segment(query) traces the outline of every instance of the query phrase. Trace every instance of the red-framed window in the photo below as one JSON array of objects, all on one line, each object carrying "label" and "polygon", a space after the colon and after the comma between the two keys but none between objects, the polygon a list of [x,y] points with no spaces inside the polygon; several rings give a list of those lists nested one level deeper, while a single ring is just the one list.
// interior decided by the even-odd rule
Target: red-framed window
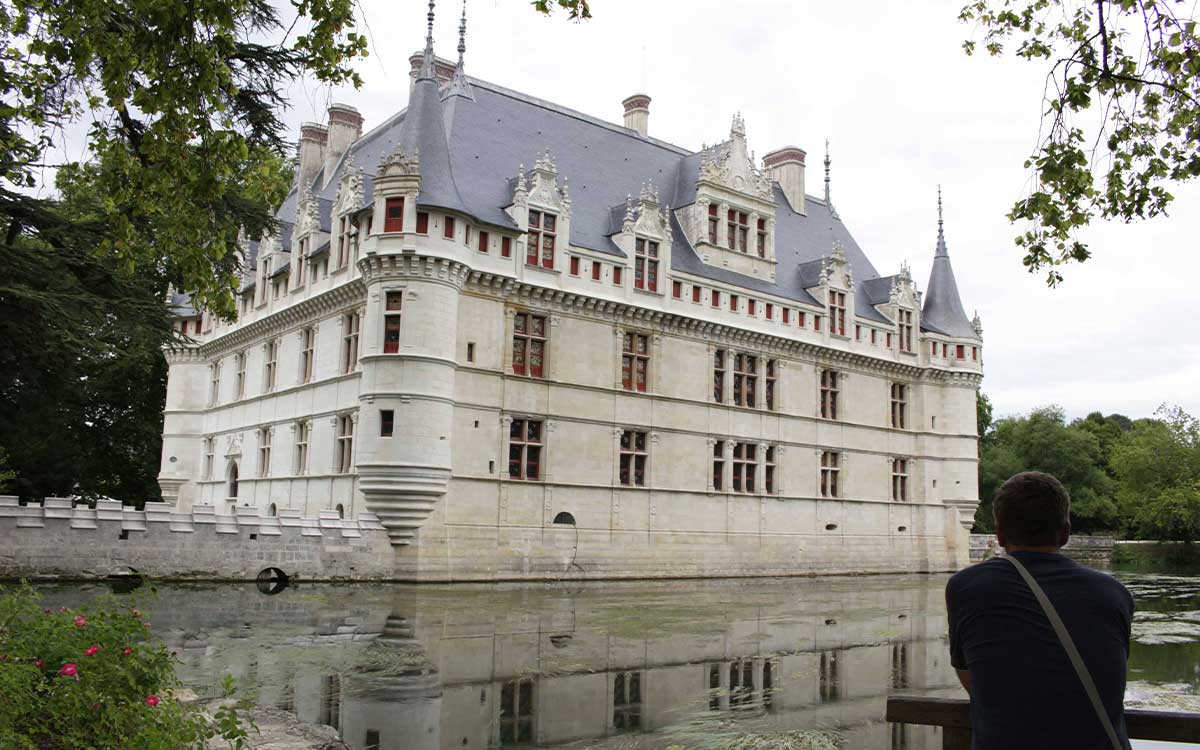
[{"label": "red-framed window", "polygon": [[713,398],[714,402],[719,403],[724,403],[724,386],[725,380],[727,352],[723,349],[717,349],[714,354]]},{"label": "red-framed window", "polygon": [[854,328],[855,332],[855,341],[861,341],[862,335],[861,329],[861,325],[855,324]]},{"label": "red-framed window", "polygon": [[647,388],[649,359],[650,359],[649,336],[633,332],[625,332],[623,340],[622,365],[622,385],[625,390],[630,391],[645,392]]},{"label": "red-framed window", "polygon": [[507,236],[502,237],[501,246],[501,257],[507,258],[511,257],[512,247],[512,238]]},{"label": "red-framed window", "polygon": [[978,358],[978,347],[974,346],[972,348],[972,360],[977,362]]},{"label": "red-framed window", "polygon": [[892,462],[892,500],[898,502],[904,502],[908,500],[908,460],[903,458],[894,458]]},{"label": "red-framed window", "polygon": [[384,232],[403,232],[404,200],[403,196],[396,198],[388,198],[385,202],[385,219]]},{"label": "red-framed window", "polygon": [[711,306],[715,308],[720,307],[720,292],[715,289],[711,291]]},{"label": "red-framed window", "polygon": [[612,282],[614,286],[621,286],[622,284],[623,268],[619,266],[614,265],[612,271]]},{"label": "red-framed window", "polygon": [[820,373],[820,417],[827,419],[834,420],[838,419],[839,373],[831,369],[822,369]]},{"label": "red-framed window", "polygon": [[657,292],[659,269],[659,246],[657,242],[641,238],[637,238],[635,245],[635,278],[634,285],[636,289],[642,289],[652,292]]},{"label": "red-framed window", "polygon": [[[349,234],[347,228],[349,221],[348,217],[342,215],[339,219],[337,262],[337,267],[342,268],[346,266],[348,262],[350,250]],[[402,220],[402,207],[401,209],[401,222]]]},{"label": "red-framed window", "polygon": [[709,242],[715,245],[718,241],[719,224],[718,207],[716,204],[708,204],[708,236]]},{"label": "red-framed window", "polygon": [[555,214],[530,209],[529,216],[528,245],[527,251],[526,264],[552,269],[554,265],[555,246],[557,230],[557,218]]},{"label": "red-framed window", "polygon": [[760,217],[757,221],[757,242],[756,246],[759,257],[765,257],[766,253],[767,235],[766,220]]},{"label": "red-framed window", "polygon": [[765,318],[768,320],[774,320],[774,307],[772,303],[765,303]]},{"label": "red-framed window", "polygon": [[748,298],[747,303],[747,311],[748,315],[754,317],[757,313],[757,301],[752,298]]},{"label": "red-framed window", "polygon": [[592,261],[591,275],[592,281],[597,281],[601,280],[602,264],[598,261]]},{"label": "red-framed window", "polygon": [[817,315],[813,315],[813,327],[814,331],[821,331],[821,316]]},{"label": "red-framed window", "polygon": [[797,310],[797,324],[800,329],[806,327],[806,320],[807,316],[805,311]]},{"label": "red-framed window", "polygon": [[757,447],[754,443],[738,442],[733,445],[732,472],[732,491],[737,492],[753,493],[755,489],[755,478],[757,467]]},{"label": "red-framed window", "polygon": [[692,299],[693,303],[699,304],[701,302],[702,288],[697,285],[692,285]]},{"label": "red-framed window", "polygon": [[454,217],[449,216],[445,216],[443,224],[443,237],[447,239],[453,239],[455,234],[455,226],[456,222]]},{"label": "red-framed window", "polygon": [[510,427],[509,446],[509,478],[521,480],[537,480],[541,478],[541,468],[543,444],[543,424],[541,420],[514,419]]},{"label": "red-framed window", "polygon": [[672,281],[672,297],[679,300],[682,296],[682,283],[679,281]]},{"label": "red-framed window", "polygon": [[782,323],[785,325],[790,325],[790,308],[783,307],[785,308],[781,308]]},{"label": "red-framed window", "polygon": [[758,357],[748,354],[738,353],[733,356],[733,397],[735,405],[753,408],[756,404],[758,385]]},{"label": "red-framed window", "polygon": [[890,349],[893,343],[893,335],[890,331],[885,334],[886,338],[886,347]]},{"label": "red-framed window", "polygon": [[775,472],[776,464],[776,450],[775,446],[768,446],[765,451],[764,462],[764,491],[768,494],[774,494],[776,491]]},{"label": "red-framed window", "polygon": [[478,251],[485,254],[489,252],[490,237],[488,232],[484,231],[478,231]]},{"label": "red-framed window", "polygon": [[739,299],[738,295],[730,294],[729,297],[729,308],[731,312],[738,312],[739,306]]},{"label": "red-framed window", "polygon": [[547,332],[546,317],[527,313],[516,313],[514,317],[513,352],[513,374],[538,378],[544,377]]},{"label": "red-framed window", "polygon": [[384,353],[399,353],[400,345],[400,333],[403,291],[388,291],[385,296],[384,327]]},{"label": "red-framed window", "polygon": [[828,294],[829,316],[829,332],[839,335],[844,336],[846,331],[846,293],[834,290],[830,290]]},{"label": "red-framed window", "polygon": [[350,473],[353,466],[354,421],[351,415],[338,416],[337,455],[337,473]]},{"label": "red-framed window", "polygon": [[646,485],[646,474],[648,458],[647,443],[647,433],[643,431],[629,430],[622,430],[619,447],[619,483],[624,486],[634,486],[641,487]]},{"label": "red-framed window", "polygon": [[748,226],[748,213],[729,209],[727,213],[727,244],[730,249],[735,249],[741,252],[747,252]]},{"label": "red-framed window", "polygon": [[361,322],[358,313],[348,313],[342,318],[343,330],[341,373],[350,373],[357,367],[359,354],[359,343]]},{"label": "red-framed window", "polygon": [[965,346],[959,343],[956,347],[956,351],[957,359],[961,360],[965,359]]},{"label": "red-framed window", "polygon": [[416,232],[419,234],[428,234],[429,216],[428,212],[418,211],[416,217]]},{"label": "red-framed window", "polygon": [[571,256],[569,262],[569,274],[575,276],[580,276],[580,258],[577,256]]}]

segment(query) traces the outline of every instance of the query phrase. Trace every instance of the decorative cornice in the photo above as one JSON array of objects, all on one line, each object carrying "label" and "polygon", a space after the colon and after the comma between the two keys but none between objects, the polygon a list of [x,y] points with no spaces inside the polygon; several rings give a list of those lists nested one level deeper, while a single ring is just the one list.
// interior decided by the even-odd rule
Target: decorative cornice
[{"label": "decorative cornice", "polygon": [[406,253],[404,254],[370,254],[359,260],[358,265],[363,281],[368,283],[387,278],[414,278],[426,281],[439,281],[450,284],[461,290],[472,269],[460,261],[438,257]]},{"label": "decorative cornice", "polygon": [[362,280],[354,279],[318,295],[285,308],[205,343],[197,348],[203,359],[209,359],[243,347],[259,338],[284,332],[295,326],[320,317],[327,313],[336,312],[360,302],[365,295],[365,287]]}]

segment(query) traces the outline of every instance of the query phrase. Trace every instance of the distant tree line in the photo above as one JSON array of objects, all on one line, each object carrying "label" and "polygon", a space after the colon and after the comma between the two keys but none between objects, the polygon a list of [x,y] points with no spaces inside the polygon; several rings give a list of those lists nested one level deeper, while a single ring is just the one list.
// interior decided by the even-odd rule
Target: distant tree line
[{"label": "distant tree line", "polygon": [[1161,406],[1151,418],[1131,419],[1123,415],[1095,412],[1068,422],[1062,407],[1050,405],[1035,409],[1027,415],[993,419],[991,403],[980,393],[977,404],[980,451],[979,488],[982,501],[975,517],[975,531],[989,532],[994,529],[991,500],[999,486],[1011,475],[1026,470],[1044,471],[1058,477],[1069,490],[1072,501],[1072,527],[1075,532],[1112,532],[1131,539],[1200,540],[1200,421],[1177,406]]}]

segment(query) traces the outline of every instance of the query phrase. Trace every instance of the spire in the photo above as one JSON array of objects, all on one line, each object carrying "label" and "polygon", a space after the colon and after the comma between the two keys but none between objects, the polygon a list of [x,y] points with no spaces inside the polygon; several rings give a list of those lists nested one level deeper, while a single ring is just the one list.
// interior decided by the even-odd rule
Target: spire
[{"label": "spire", "polygon": [[833,206],[831,199],[831,181],[830,172],[831,162],[829,146],[829,140],[825,139],[825,155],[824,159],[825,177],[825,202],[830,211],[832,217],[836,219],[841,217],[839,217],[836,210]]},{"label": "spire", "polygon": [[422,60],[422,64],[417,77],[418,80],[425,79],[435,80],[435,61],[433,49],[433,24],[435,15],[434,12],[435,4],[434,0],[430,0],[427,16],[427,34],[425,47]]},{"label": "spire", "polygon": [[944,238],[942,199],[940,185],[938,191],[938,234],[936,248],[922,311],[922,321],[934,330],[956,338],[979,338],[978,333],[967,316],[963,307]]},{"label": "spire", "polygon": [[466,77],[464,60],[466,48],[465,40],[466,32],[466,0],[463,0],[462,13],[459,26],[458,61],[452,81],[447,88],[443,99],[455,96],[460,96],[473,100],[473,94]]}]

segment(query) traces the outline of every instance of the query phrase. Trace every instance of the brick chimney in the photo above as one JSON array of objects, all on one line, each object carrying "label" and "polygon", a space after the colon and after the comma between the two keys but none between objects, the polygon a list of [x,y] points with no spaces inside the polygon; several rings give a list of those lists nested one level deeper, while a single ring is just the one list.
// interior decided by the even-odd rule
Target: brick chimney
[{"label": "brick chimney", "polygon": [[642,138],[647,137],[648,131],[649,104],[652,98],[645,94],[635,94],[623,100],[624,112],[624,123],[625,127],[636,131]]},{"label": "brick chimney", "polygon": [[323,125],[309,122],[301,125],[301,133],[299,143],[299,184],[301,192],[310,185],[313,179],[324,165],[325,152],[328,141],[328,129]]},{"label": "brick chimney", "polygon": [[768,177],[779,183],[793,211],[800,214],[806,214],[805,195],[805,151],[795,146],[786,146],[766,154],[763,159],[763,167]]},{"label": "brick chimney", "polygon": [[362,132],[363,118],[356,108],[345,104],[335,103],[328,109],[328,141],[324,156],[324,178],[327,183],[332,178],[332,174],[337,162],[352,144],[360,137]]}]

